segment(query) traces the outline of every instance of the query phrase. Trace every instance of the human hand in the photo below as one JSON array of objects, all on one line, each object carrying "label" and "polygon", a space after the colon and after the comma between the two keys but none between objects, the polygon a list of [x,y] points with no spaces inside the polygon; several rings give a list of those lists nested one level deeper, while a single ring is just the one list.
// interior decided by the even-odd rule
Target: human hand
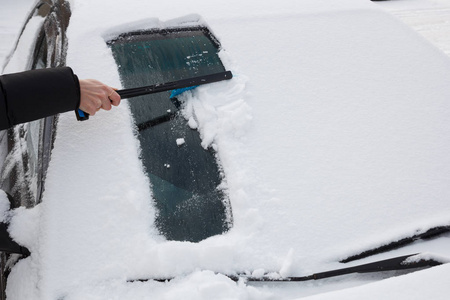
[{"label": "human hand", "polygon": [[85,79],[79,80],[80,86],[80,105],[79,109],[93,116],[99,109],[110,110],[112,105],[117,106],[120,104],[121,98],[119,94],[115,90],[115,89],[102,83],[99,81],[92,79]]}]

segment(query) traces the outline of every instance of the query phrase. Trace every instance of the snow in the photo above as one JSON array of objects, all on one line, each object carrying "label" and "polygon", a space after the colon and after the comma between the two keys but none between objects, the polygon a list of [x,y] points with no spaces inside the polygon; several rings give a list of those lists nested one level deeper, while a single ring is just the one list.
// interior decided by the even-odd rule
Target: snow
[{"label": "snow", "polygon": [[5,59],[10,53],[12,51],[23,24],[28,16],[28,12],[31,11],[32,4],[36,1],[33,0],[2,0],[1,6],[2,8],[0,12],[0,20],[1,18],[0,27],[0,73],[1,75]]},{"label": "snow", "polygon": [[[73,113],[61,114],[47,179],[43,203],[32,209],[18,209],[12,212],[10,231],[13,237],[31,250],[31,256],[18,262],[11,272],[7,288],[8,299],[292,299],[335,290],[344,290],[316,296],[322,299],[349,299],[369,295],[373,298],[438,299],[448,294],[448,265],[393,278],[383,274],[286,285],[236,283],[218,273],[250,272],[256,277],[273,271],[283,276],[299,276],[347,266],[337,263],[340,259],[431,228],[450,224],[449,181],[450,176],[449,137],[450,59],[382,8],[386,7],[402,17],[401,8],[421,9],[443,5],[444,1],[391,1],[382,4],[356,0],[250,1],[169,1],[155,5],[136,0],[126,2],[71,0],[72,16],[68,30],[69,46],[67,63],[80,78],[96,78],[120,89],[120,80],[112,55],[105,42],[116,34],[133,29],[193,24],[207,24],[222,43],[221,60],[235,75],[232,80],[199,87],[183,95],[186,106],[183,112],[190,127],[200,130],[203,148],[214,147],[218,153],[233,211],[233,227],[228,233],[196,243],[166,241],[153,226],[155,211],[148,182],[139,159],[140,146],[134,134],[131,118],[126,102],[109,112],[101,112],[86,122],[76,122]],[[450,258],[449,237],[445,236],[440,239],[413,245],[355,263],[420,252],[444,262]],[[24,70],[35,31],[42,20],[36,17],[5,71]],[[127,282],[134,279],[174,278],[171,282]],[[424,281],[430,286],[417,291]]]},{"label": "snow", "polygon": [[0,190],[0,222],[4,222],[8,220],[8,212],[10,208],[10,204],[6,194],[4,191]]},{"label": "snow", "polygon": [[7,66],[3,70],[5,74],[10,73],[19,72],[25,70],[31,66],[29,66],[30,62],[34,43],[41,26],[43,25],[44,18],[37,16],[28,21],[30,26],[27,26],[22,35],[18,45],[17,49],[12,56]]},{"label": "snow", "polygon": [[183,138],[180,138],[176,139],[176,144],[179,146],[183,145],[185,143],[185,139]]},{"label": "snow", "polygon": [[[413,27],[416,31],[434,44],[448,55],[450,55],[450,26],[449,28],[448,23],[450,12],[450,5],[448,1],[417,1],[415,6],[408,9],[402,8],[402,1],[386,1],[386,6],[394,14],[407,24]],[[408,3],[408,7],[414,3]]]}]

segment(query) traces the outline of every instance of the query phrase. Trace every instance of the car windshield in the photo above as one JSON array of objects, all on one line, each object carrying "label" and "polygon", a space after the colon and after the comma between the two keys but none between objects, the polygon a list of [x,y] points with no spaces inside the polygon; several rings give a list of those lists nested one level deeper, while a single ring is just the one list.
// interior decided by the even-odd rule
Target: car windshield
[{"label": "car windshield", "polygon": [[[203,149],[198,131],[190,128],[182,115],[177,113],[178,101],[170,98],[170,91],[133,98],[129,103],[134,120],[139,130],[139,138],[142,150],[142,161],[150,181],[155,205],[158,210],[156,224],[159,230],[167,239],[185,241],[199,241],[211,236],[223,233],[231,226],[231,211],[227,197],[223,190],[219,189],[224,176],[217,162],[215,152],[211,149]],[[224,67],[217,54],[220,46],[205,27],[157,31],[128,33],[109,42],[118,67],[124,88],[131,88],[167,82],[224,71]]]}]

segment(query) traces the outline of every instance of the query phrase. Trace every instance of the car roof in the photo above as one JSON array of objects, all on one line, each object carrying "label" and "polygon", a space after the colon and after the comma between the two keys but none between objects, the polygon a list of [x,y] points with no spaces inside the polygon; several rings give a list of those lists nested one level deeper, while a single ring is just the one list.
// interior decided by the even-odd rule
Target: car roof
[{"label": "car roof", "polygon": [[[250,2],[168,1],[154,5],[137,1],[109,3],[73,0],[68,36],[67,65],[71,66],[80,78],[93,77],[120,88],[121,82],[114,60],[106,43],[110,38],[131,30],[206,25],[222,43],[220,55],[226,69],[234,71],[234,80],[198,88],[184,99],[187,104],[187,120],[196,119],[204,147],[215,147],[226,178],[226,185],[233,212],[233,226],[228,233],[196,243],[166,241],[154,228],[154,212],[149,184],[139,159],[139,145],[133,131],[132,118],[126,105],[78,124],[72,114],[61,115],[47,180],[42,210],[44,235],[41,250],[49,264],[44,266],[48,286],[69,286],[74,279],[84,282],[117,276],[130,278],[175,276],[201,269],[222,272],[238,272],[261,269],[299,275],[339,266],[339,260],[441,226],[448,226],[450,164],[448,155],[450,130],[448,125],[450,88],[447,82],[450,74],[449,59],[401,23],[371,3],[353,0],[341,1],[264,1],[256,5]],[[67,263],[74,269],[67,272]]]}]

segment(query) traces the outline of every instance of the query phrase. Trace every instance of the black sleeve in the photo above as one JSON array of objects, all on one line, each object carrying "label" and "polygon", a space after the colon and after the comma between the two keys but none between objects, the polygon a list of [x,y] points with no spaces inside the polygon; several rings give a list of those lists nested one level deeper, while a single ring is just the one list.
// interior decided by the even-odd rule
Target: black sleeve
[{"label": "black sleeve", "polygon": [[18,124],[77,109],[80,101],[80,90],[78,78],[69,67],[34,70],[0,76],[0,131]]}]

